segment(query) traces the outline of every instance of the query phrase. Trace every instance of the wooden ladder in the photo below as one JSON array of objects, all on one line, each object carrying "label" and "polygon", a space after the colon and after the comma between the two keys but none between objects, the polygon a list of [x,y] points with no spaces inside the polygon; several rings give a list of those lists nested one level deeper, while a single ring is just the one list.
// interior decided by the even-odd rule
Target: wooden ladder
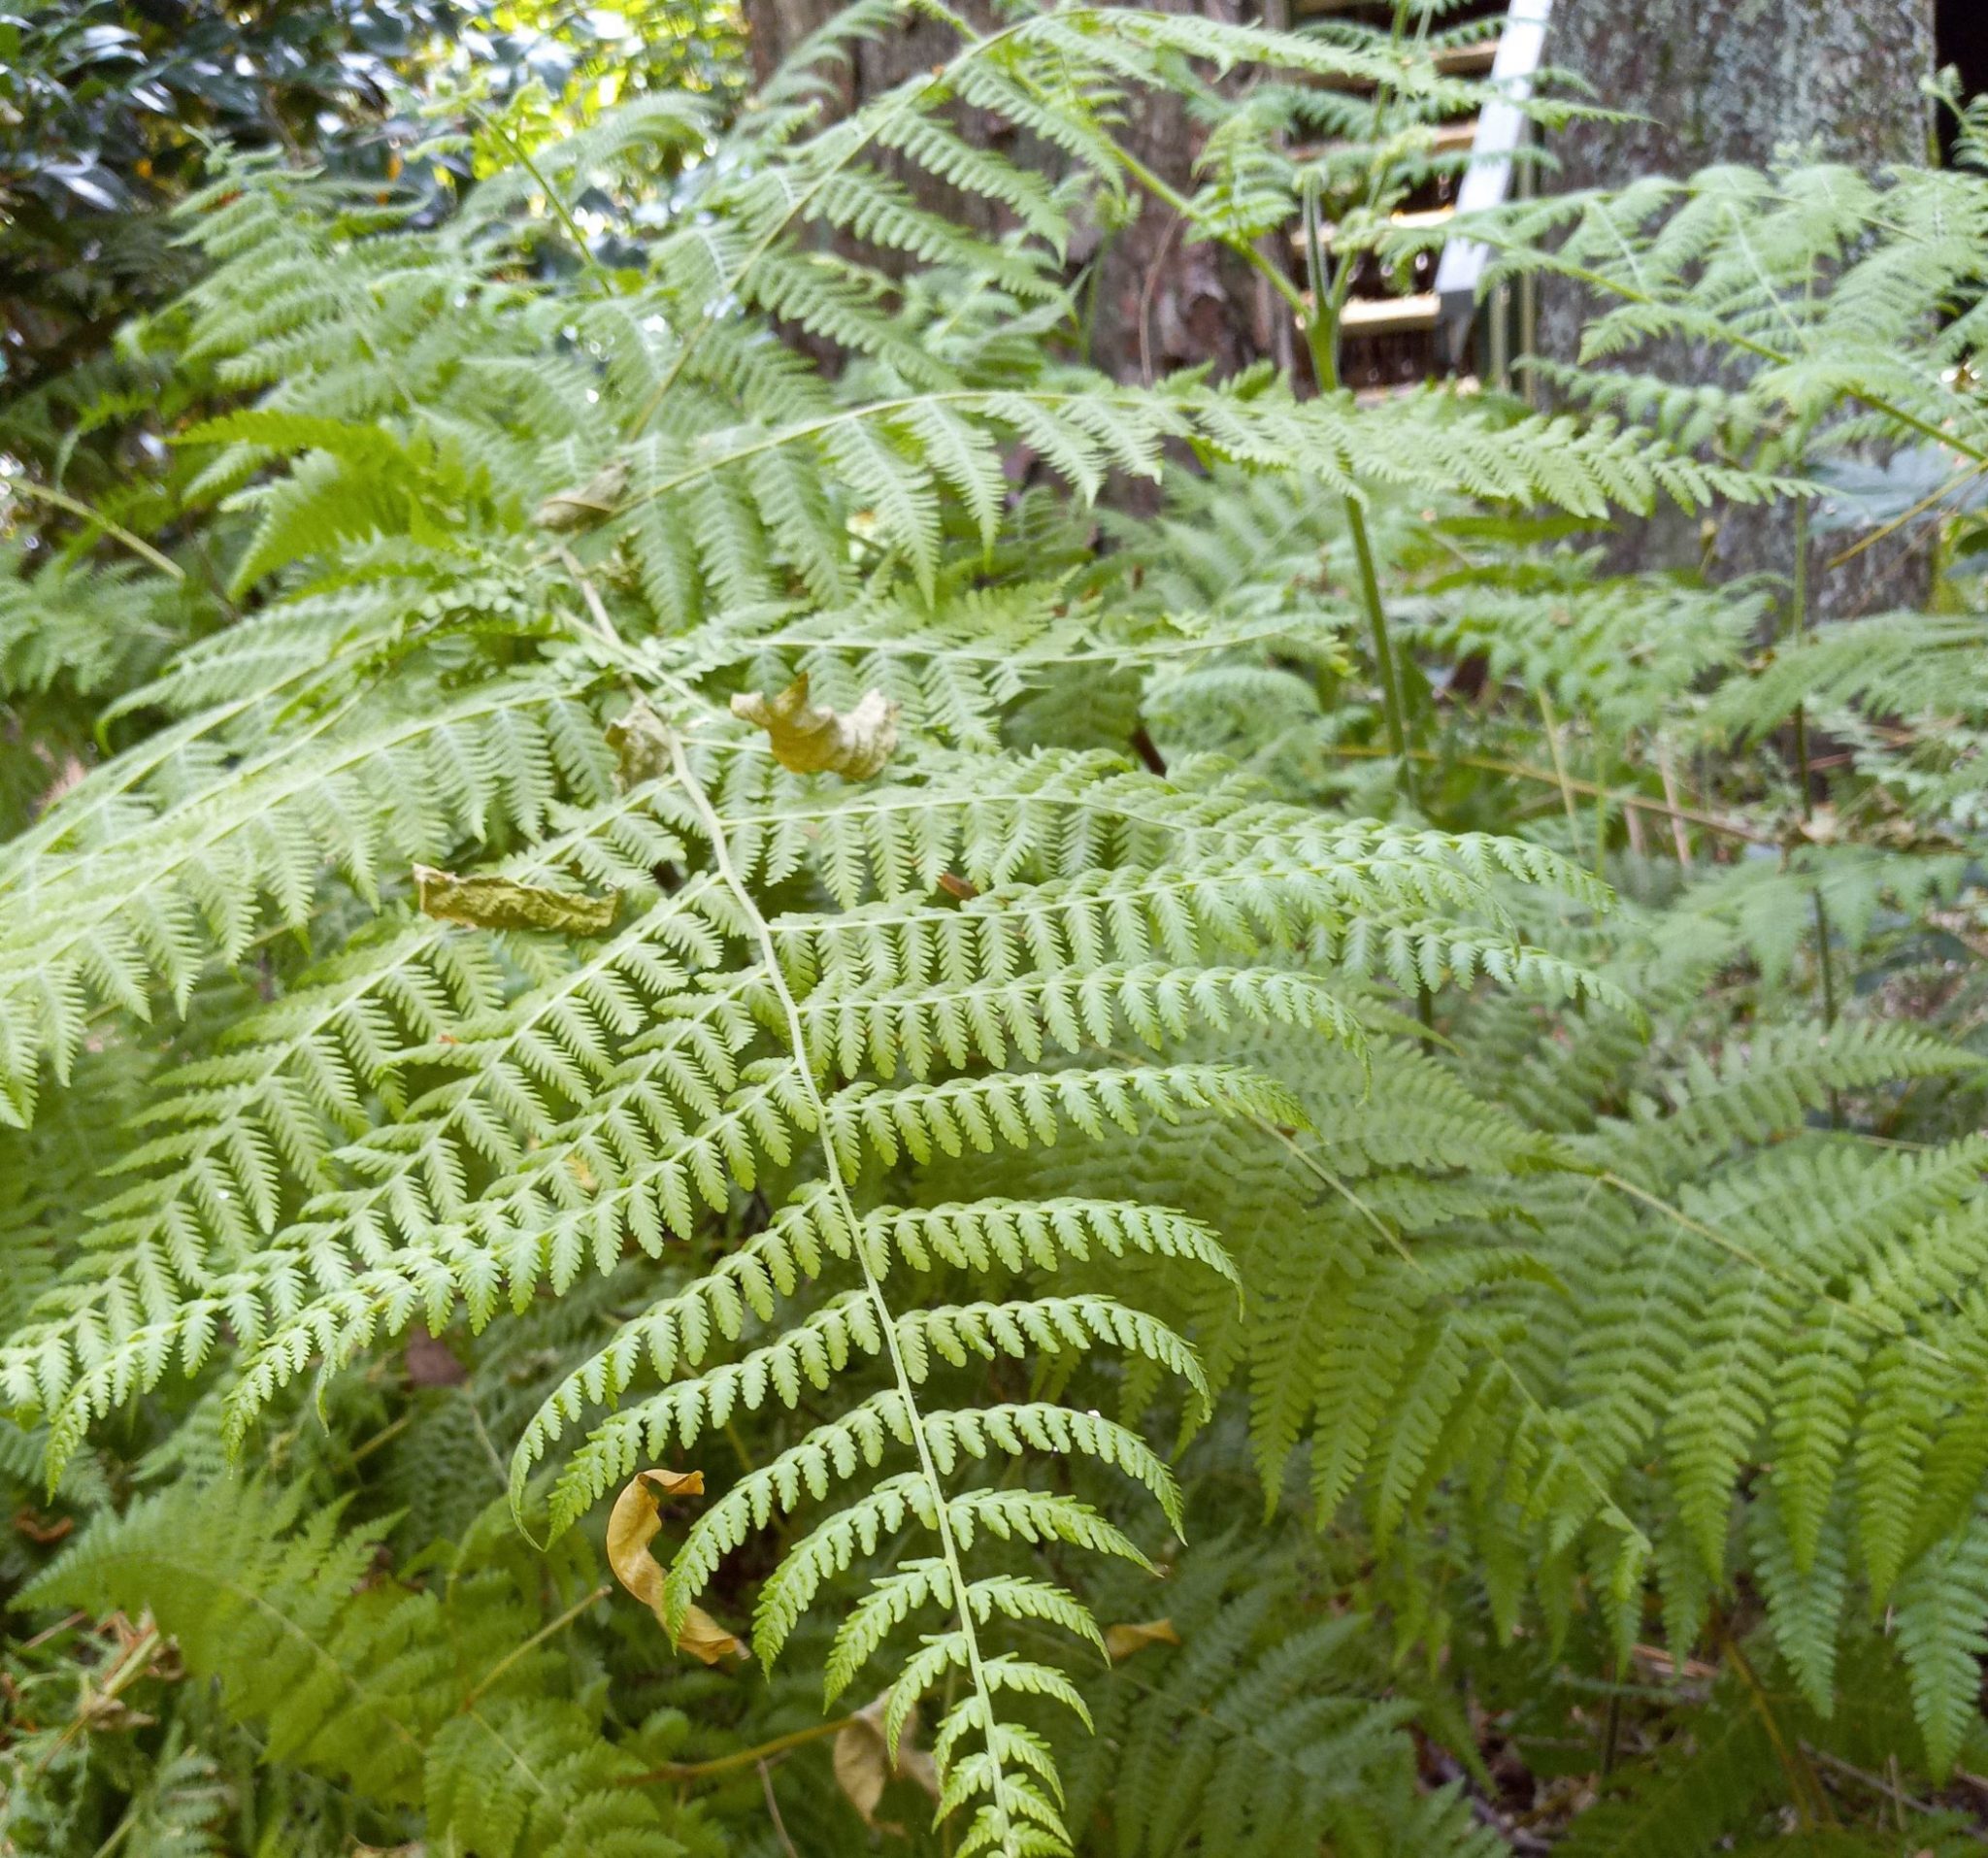
[{"label": "wooden ladder", "polygon": [[[1461,174],[1443,173],[1394,216],[1403,227],[1439,227],[1457,214],[1496,206],[1512,193],[1516,155],[1529,127],[1523,105],[1541,60],[1552,0],[1485,0],[1461,20],[1482,24],[1485,35],[1438,52],[1438,68],[1450,75],[1487,77],[1498,92],[1476,116],[1436,125],[1433,144],[1437,153],[1470,152]],[[1417,258],[1409,289],[1401,290],[1369,259],[1358,272],[1341,322],[1342,376],[1354,389],[1385,387],[1459,370],[1468,361],[1477,315],[1476,288],[1490,254],[1477,243],[1458,238]],[[1294,0],[1293,25],[1333,15],[1389,16],[1391,8],[1359,0]],[[1488,319],[1486,372],[1502,380],[1513,347],[1508,307]],[[1291,235],[1292,261],[1301,282],[1306,269],[1306,233],[1299,227]],[[1329,246],[1334,229],[1327,224],[1320,235]]]}]

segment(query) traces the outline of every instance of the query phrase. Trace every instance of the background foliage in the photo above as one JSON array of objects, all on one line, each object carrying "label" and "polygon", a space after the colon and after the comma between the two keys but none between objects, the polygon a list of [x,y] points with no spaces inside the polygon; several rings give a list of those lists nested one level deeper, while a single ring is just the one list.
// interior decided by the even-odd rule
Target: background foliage
[{"label": "background foliage", "polygon": [[[1499,281],[1552,274],[1595,297],[1579,358],[1534,375],[1558,410],[1449,385],[1362,403],[1337,388],[1338,316],[1362,253],[1406,263],[1427,234],[1389,216],[1442,161],[1430,124],[1476,99],[1431,18],[1286,35],[1141,10],[1033,12],[955,32],[949,59],[824,124],[839,56],[898,16],[859,7],[742,109],[721,21],[423,16],[385,46],[437,98],[431,112],[300,129],[315,68],[356,35],[255,40],[282,85],[200,94],[237,142],[191,175],[194,109],[157,110],[118,20],[53,10],[22,32],[42,75],[10,230],[50,260],[30,386],[10,401],[0,686],[12,747],[0,876],[0,1382],[9,1600],[1,1841],[19,1853],[1296,1852],[1961,1852],[1979,1844],[1988,1634],[1980,871],[1983,123],[1963,113],[1952,170],[1740,169],[1523,204],[1478,225]],[[1311,369],[1119,383],[1081,365],[1081,233],[1149,194],[1264,281],[1303,330]],[[1722,499],[1787,525],[1791,576],[1610,575],[1605,530]],[[68,201],[162,242],[132,180],[171,195],[183,274],[93,307],[61,297]],[[1881,533],[1936,551],[1928,611],[1825,619],[1816,589]],[[1191,197],[1143,167],[1123,127],[1151,95],[1186,96],[1209,131]],[[1333,221],[1305,291],[1266,256],[1271,235]],[[1057,152],[1024,165],[962,125],[967,109]],[[141,307],[114,348],[77,331]]]}]

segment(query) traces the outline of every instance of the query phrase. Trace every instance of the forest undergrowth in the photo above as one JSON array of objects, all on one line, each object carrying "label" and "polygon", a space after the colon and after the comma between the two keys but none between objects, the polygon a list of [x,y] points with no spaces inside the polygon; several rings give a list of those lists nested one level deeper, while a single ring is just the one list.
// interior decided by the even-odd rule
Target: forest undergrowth
[{"label": "forest undergrowth", "polygon": [[[1278,33],[1167,13],[1068,6],[957,30],[949,60],[835,118],[836,61],[899,15],[862,0],[727,124],[690,95],[643,96],[563,141],[483,113],[454,212],[225,150],[175,221],[200,281],[92,368],[0,414],[0,1171],[1,1852],[74,1858],[928,1853],[1488,1858],[1501,1852],[1961,1854],[1988,1840],[1988,117],[1961,109],[1953,166],[1879,174],[1800,163],[1521,202],[1478,223],[1490,290],[1526,279],[1592,305],[1578,359],[1369,400],[1340,387],[1340,316],[1361,262],[1407,263],[1431,235],[1392,221],[1482,87],[1442,72],[1441,22]],[[1304,336],[1298,366],[1120,383],[1083,362],[1083,251],[1144,209],[1257,272]],[[1621,539],[1679,514],[1773,538],[1755,573],[1615,572]],[[1142,93],[1184,93],[1207,146],[1191,194],[1146,170],[1122,132]],[[1901,561],[1895,608],[1843,616],[1833,579],[1872,548]],[[1308,279],[1271,256],[1295,224],[1318,233]]]}]

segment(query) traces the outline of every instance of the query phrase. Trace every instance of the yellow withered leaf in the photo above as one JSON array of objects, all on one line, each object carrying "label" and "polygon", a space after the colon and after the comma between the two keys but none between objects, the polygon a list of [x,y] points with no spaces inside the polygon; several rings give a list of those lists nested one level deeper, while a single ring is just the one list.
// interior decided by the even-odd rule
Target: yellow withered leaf
[{"label": "yellow withered leaf", "polygon": [[903,1837],[905,1828],[888,1822],[878,1822],[874,1815],[893,1773],[917,1784],[936,1800],[940,1797],[940,1783],[933,1755],[912,1745],[917,1724],[915,1708],[908,1714],[900,1734],[897,1758],[894,1768],[889,1755],[885,1723],[890,1692],[885,1690],[852,1717],[836,1735],[833,1749],[833,1769],[837,1783],[869,1828]]},{"label": "yellow withered leaf", "polygon": [[1170,1618],[1161,1618],[1150,1622],[1113,1624],[1106,1629],[1104,1636],[1107,1653],[1113,1664],[1121,1663],[1145,1647],[1156,1644],[1179,1645],[1181,1641]]},{"label": "yellow withered leaf", "polygon": [[768,732],[775,756],[782,766],[795,773],[832,772],[853,780],[866,780],[879,773],[896,750],[898,706],[888,702],[880,690],[871,689],[846,715],[809,705],[809,677],[805,673],[775,697],[744,692],[730,699],[733,713]]},{"label": "yellow withered leaf", "polygon": [[497,876],[463,877],[416,863],[413,868],[419,909],[430,917],[477,928],[499,930],[550,930],[573,935],[591,936],[604,934],[613,923],[618,904],[616,895],[598,898],[523,883]]},{"label": "yellow withered leaf", "polygon": [[[648,1607],[666,1633],[670,1632],[665,1604],[665,1571],[648,1550],[661,1526],[659,1507],[663,1497],[703,1495],[702,1471],[678,1472],[659,1467],[640,1471],[618,1495],[610,1516],[607,1534],[607,1553],[613,1575],[628,1592]],[[750,1657],[746,1643],[694,1605],[687,1609],[680,1630],[670,1635],[675,1647],[713,1666],[725,1657]]]}]

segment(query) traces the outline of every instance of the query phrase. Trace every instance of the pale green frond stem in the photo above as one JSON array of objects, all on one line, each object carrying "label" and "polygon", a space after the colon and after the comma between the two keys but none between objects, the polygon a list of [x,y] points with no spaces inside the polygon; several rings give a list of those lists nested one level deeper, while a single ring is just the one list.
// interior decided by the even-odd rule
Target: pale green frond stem
[{"label": "pale green frond stem", "polygon": [[[994,1721],[993,1691],[987,1677],[972,1610],[964,1599],[968,1584],[914,1383],[899,1344],[897,1324],[875,1270],[832,1134],[830,1113],[808,1057],[810,1044],[798,1003],[786,982],[771,927],[732,864],[725,827],[689,762],[679,732],[665,724],[675,775],[696,812],[712,846],[713,860],[758,947],[765,974],[782,1008],[803,1094],[813,1114],[829,1191],[847,1229],[858,1236],[854,1249],[884,1340],[897,1392],[911,1424],[917,1457],[933,1509],[934,1527],[951,1585],[971,1681],[986,1723]],[[987,1742],[989,1785],[997,1835],[1005,1840],[1011,1831],[1011,1815],[1004,1775],[991,1737]]]}]

